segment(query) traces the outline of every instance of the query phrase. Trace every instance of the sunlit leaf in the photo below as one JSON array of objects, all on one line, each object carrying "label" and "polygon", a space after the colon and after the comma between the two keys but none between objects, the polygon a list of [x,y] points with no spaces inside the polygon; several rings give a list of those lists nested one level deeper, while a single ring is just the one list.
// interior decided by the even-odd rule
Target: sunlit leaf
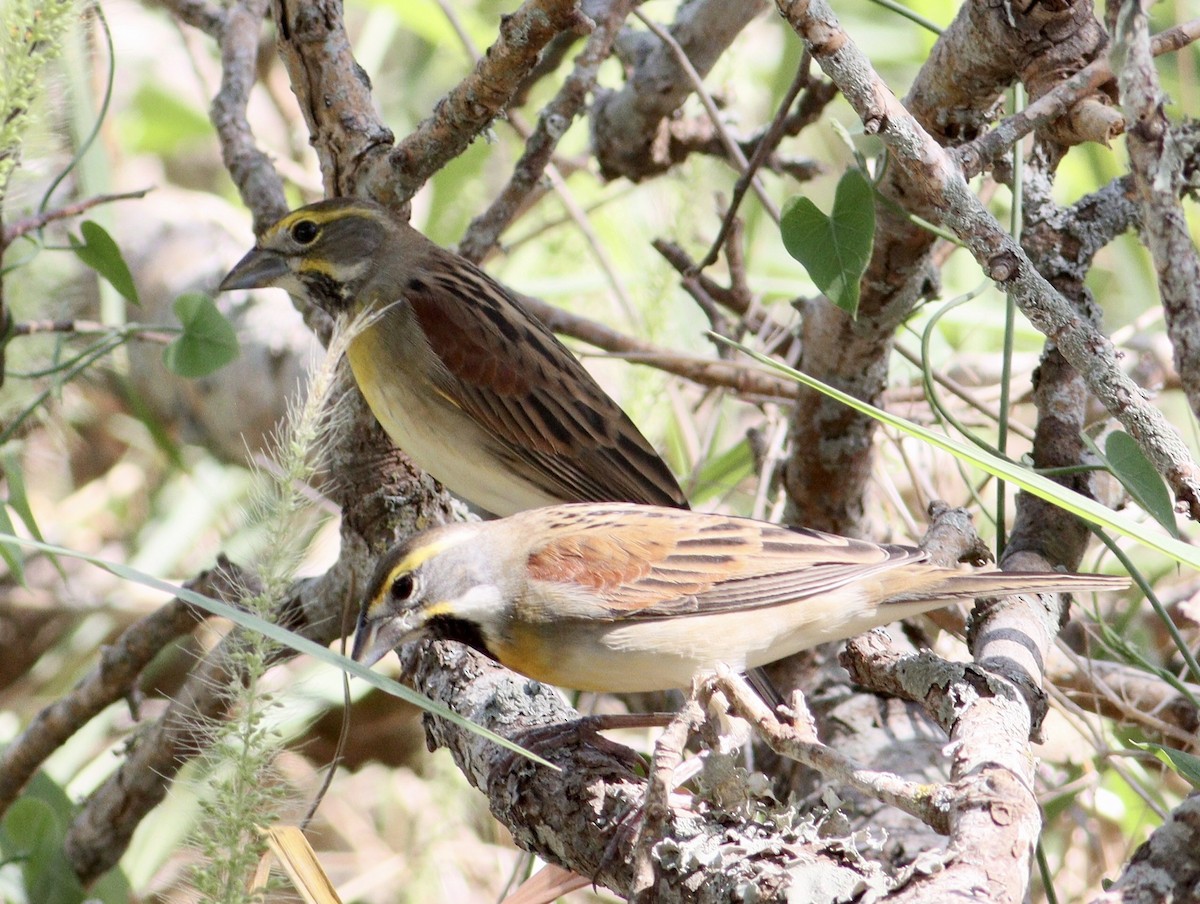
[{"label": "sunlit leaf", "polygon": [[[20,585],[25,586],[25,580],[23,566],[24,558],[18,546],[5,542],[0,542],[0,558],[4,561],[13,577]],[[0,505],[0,530],[7,534],[15,534],[15,526],[12,521],[5,506]]]},{"label": "sunlit leaf", "polygon": [[168,155],[176,153],[186,144],[211,140],[212,126],[204,111],[182,100],[177,92],[167,90],[158,84],[146,83],[138,89],[129,108],[119,120],[126,141],[135,152]]},{"label": "sunlit leaf", "polygon": [[70,242],[75,253],[83,263],[94,270],[114,287],[116,291],[132,304],[138,305],[139,301],[131,273],[116,243],[105,229],[94,221],[86,220],[81,225],[80,230],[82,238],[71,235]]},{"label": "sunlit leaf", "polygon": [[873,186],[861,171],[853,168],[846,171],[837,185],[832,212],[828,217],[809,199],[801,196],[792,199],[786,204],[782,215],[781,234],[784,245],[790,255],[803,265],[818,288],[852,317],[856,315],[860,292],[860,281],[871,255],[875,226]]},{"label": "sunlit leaf", "polygon": [[754,459],[748,440],[743,439],[721,453],[707,458],[692,476],[692,481],[695,488],[690,495],[693,504],[698,505],[733,488],[742,480],[753,473]]},{"label": "sunlit leaf", "polygon": [[39,540],[43,538],[28,500],[20,457],[9,450],[0,459],[7,485],[7,502],[33,536]]},{"label": "sunlit leaf", "polygon": [[237,337],[233,327],[217,308],[209,297],[198,293],[188,293],[178,297],[173,305],[184,331],[163,350],[163,362],[172,372],[184,377],[193,378],[204,376],[215,371],[236,358],[239,353]]}]

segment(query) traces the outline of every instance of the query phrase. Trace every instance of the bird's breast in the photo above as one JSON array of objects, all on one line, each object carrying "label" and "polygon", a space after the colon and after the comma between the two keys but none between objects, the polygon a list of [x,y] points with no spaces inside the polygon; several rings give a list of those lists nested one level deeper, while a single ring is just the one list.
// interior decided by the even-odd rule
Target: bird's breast
[{"label": "bird's breast", "polygon": [[520,466],[493,433],[487,430],[457,404],[439,385],[438,364],[412,317],[401,318],[398,311],[384,314],[384,320],[362,330],[351,342],[346,353],[355,379],[371,410],[393,442],[417,464],[454,493],[488,512],[501,516],[562,501],[521,476]]}]

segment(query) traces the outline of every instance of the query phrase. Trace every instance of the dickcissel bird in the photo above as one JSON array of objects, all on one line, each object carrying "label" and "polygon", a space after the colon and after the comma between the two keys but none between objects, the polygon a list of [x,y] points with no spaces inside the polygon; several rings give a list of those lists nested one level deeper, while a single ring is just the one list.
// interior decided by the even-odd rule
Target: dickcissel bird
[{"label": "dickcissel bird", "polygon": [[398,447],[454,493],[496,516],[561,502],[618,501],[687,507],[686,499],[671,472],[637,428],[565,346],[509,290],[462,257],[435,244],[380,205],[360,199],[331,199],[300,208],[271,226],[221,283],[220,290],[279,287],[337,317],[363,318],[346,352],[358,385],[375,416]]},{"label": "dickcissel bird", "polygon": [[1087,574],[963,571],[932,565],[920,548],[874,543],[731,516],[625,504],[575,504],[536,509],[495,521],[447,525],[418,534],[391,550],[379,563],[359,614],[353,658],[371,665],[400,643],[422,636],[465,642],[507,667],[539,681],[584,691],[635,692],[686,687],[694,675],[722,663],[741,670],[766,664],[822,642],[836,640],[961,599],[1004,594],[1118,589],[1129,583],[1123,578]]}]

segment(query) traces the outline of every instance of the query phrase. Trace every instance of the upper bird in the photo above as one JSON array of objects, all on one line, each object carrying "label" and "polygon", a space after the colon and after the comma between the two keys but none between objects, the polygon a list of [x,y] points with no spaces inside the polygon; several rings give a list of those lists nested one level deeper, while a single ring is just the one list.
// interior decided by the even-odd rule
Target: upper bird
[{"label": "upper bird", "polygon": [[826,641],[837,640],[960,599],[1003,594],[1114,589],[1128,585],[1124,578],[1087,574],[964,571],[932,565],[920,548],[873,543],[730,516],[624,504],[581,504],[538,509],[491,522],[446,525],[420,534],[396,546],[380,560],[361,607],[352,657],[371,665],[399,643],[422,636],[463,641],[508,667],[540,681],[581,690],[631,692],[686,687],[694,674],[722,662],[736,670],[760,666]]},{"label": "upper bird", "polygon": [[619,501],[687,507],[686,499],[666,464],[621,409],[553,333],[527,311],[514,294],[461,256],[437,246],[382,206],[362,199],[325,200],[293,211],[265,231],[256,244],[222,281],[220,290],[279,287],[337,317],[368,318],[349,344],[347,355],[356,380],[373,413],[398,447],[451,491],[492,514],[503,515],[560,502]]}]

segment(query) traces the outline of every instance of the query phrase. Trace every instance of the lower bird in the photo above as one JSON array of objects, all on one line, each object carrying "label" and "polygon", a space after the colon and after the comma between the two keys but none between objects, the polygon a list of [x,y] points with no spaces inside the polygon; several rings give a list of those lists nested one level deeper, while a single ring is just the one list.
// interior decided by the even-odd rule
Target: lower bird
[{"label": "lower bird", "polygon": [[694,675],[723,663],[740,670],[761,666],[826,641],[837,640],[962,599],[1020,593],[1114,590],[1128,585],[1126,578],[1088,574],[969,571],[935,566],[919,548],[875,543],[736,517],[652,506],[585,503],[534,509],[495,521],[447,525],[423,532],[396,546],[379,561],[358,619],[353,658],[371,665],[401,643],[423,636],[464,642],[514,671],[546,683],[588,691],[637,692],[686,687]]}]

